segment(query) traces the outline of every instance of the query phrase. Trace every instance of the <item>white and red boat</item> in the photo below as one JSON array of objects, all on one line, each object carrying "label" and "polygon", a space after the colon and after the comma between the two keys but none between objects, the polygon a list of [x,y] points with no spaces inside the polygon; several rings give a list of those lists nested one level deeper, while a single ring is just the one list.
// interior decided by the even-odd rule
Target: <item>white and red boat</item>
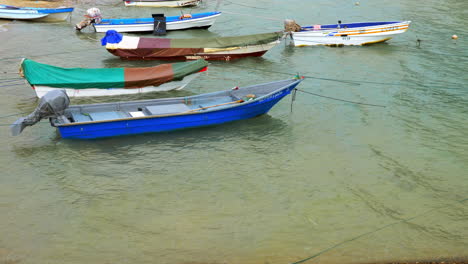
[{"label": "white and red boat", "polygon": [[399,22],[373,22],[337,24],[321,25],[317,25],[301,27],[299,31],[295,32],[291,32],[295,47],[296,46],[332,45],[363,45],[381,42],[383,42],[390,39],[396,35],[406,32],[409,27],[411,21],[403,21]]}]

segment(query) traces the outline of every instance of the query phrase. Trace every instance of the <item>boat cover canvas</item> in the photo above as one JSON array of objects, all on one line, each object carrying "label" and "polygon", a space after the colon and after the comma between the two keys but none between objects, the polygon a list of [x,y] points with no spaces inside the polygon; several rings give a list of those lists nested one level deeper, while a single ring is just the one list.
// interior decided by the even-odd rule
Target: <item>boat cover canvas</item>
[{"label": "boat cover canvas", "polygon": [[152,67],[128,68],[63,68],[40,63],[25,58],[21,66],[24,75],[28,82],[32,85],[46,86],[60,88],[72,88],[76,89],[97,88],[139,88],[149,86],[156,86],[174,80],[182,79],[185,76],[200,71],[208,65],[207,61],[201,60],[168,64],[164,64]]},{"label": "boat cover canvas", "polygon": [[192,49],[215,48],[219,48],[240,47],[252,45],[259,45],[273,42],[279,39],[283,34],[278,32],[229,37],[196,38],[184,39],[158,38],[145,38],[124,36],[119,42],[115,42],[118,38],[115,34],[123,35],[112,30],[106,31],[106,35],[102,40],[102,44],[106,46],[107,49],[157,49],[180,48]]}]

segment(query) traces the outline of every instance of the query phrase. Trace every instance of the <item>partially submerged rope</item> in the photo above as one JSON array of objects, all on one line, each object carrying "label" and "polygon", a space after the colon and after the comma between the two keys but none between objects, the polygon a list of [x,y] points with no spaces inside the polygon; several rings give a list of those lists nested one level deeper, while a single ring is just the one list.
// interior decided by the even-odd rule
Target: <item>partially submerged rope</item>
[{"label": "partially submerged rope", "polygon": [[228,0],[224,0],[228,3],[241,6],[252,8],[259,9],[268,9],[266,8],[260,7],[247,5],[245,4],[234,2]]},{"label": "partially submerged rope", "polygon": [[353,101],[342,99],[326,96],[310,92],[299,89],[296,88],[295,90],[305,93],[320,97],[329,99],[339,101],[356,104],[365,105],[370,106],[381,107],[385,108],[387,106],[382,105],[372,104],[360,102]]},{"label": "partially submerged rope", "polygon": [[[412,217],[407,218],[396,222],[391,223],[370,231],[364,233],[349,239],[343,241],[330,247],[319,252],[311,256],[301,260],[291,263],[292,264],[299,264],[315,258],[342,245],[346,244],[346,243],[354,241],[362,237],[375,233],[379,231],[398,224],[408,222],[414,219],[434,211],[436,211],[448,207],[446,206],[440,206],[435,208],[434,208],[421,213]],[[467,198],[460,200],[454,202],[458,203],[463,203],[468,200],[468,198]],[[449,206],[453,206],[453,204],[451,205],[447,205]]]}]

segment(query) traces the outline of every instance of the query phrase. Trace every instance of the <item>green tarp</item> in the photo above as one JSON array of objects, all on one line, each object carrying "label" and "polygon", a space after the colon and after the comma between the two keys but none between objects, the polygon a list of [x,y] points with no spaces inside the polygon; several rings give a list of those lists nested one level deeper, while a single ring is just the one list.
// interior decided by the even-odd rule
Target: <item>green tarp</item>
[{"label": "green tarp", "polygon": [[207,61],[201,60],[159,65],[154,67],[136,68],[63,68],[40,63],[27,59],[22,62],[22,68],[24,76],[31,85],[47,86],[51,87],[83,89],[88,88],[130,88],[143,87],[149,85],[157,85],[175,79],[179,79],[189,74],[194,73],[199,71],[208,65]]}]

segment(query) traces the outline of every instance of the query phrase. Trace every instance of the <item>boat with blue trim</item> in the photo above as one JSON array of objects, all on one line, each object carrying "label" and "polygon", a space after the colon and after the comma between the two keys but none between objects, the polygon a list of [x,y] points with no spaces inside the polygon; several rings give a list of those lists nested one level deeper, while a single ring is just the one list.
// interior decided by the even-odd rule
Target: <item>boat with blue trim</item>
[{"label": "boat with blue trim", "polygon": [[296,77],[291,79],[272,82],[240,88],[236,87],[229,90],[184,97],[146,100],[138,101],[91,104],[69,106],[69,99],[65,91],[59,90],[51,91],[42,97],[36,110],[28,116],[18,119],[11,127],[12,135],[19,135],[26,126],[30,126],[45,118],[49,118],[51,125],[57,128],[62,138],[81,139],[88,139],[168,131],[221,124],[234,121],[252,118],[267,113],[273,106],[290,93],[303,79]]},{"label": "boat with blue trim", "polygon": [[[152,32],[154,29],[154,18],[124,18],[122,19],[103,19],[98,23],[93,23],[96,32],[100,32],[104,33],[110,30],[114,30],[118,32]],[[179,16],[170,16],[166,17],[166,30],[179,30],[193,28],[208,28],[213,25],[217,17],[221,16],[221,12],[205,12],[203,13],[187,14]]]},{"label": "boat with blue trim", "polygon": [[70,7],[50,8],[28,7],[20,7],[8,5],[0,5],[0,18],[4,19],[27,20],[31,20],[52,21],[62,21],[68,19],[70,15],[74,8]]},{"label": "boat with blue trim", "polygon": [[320,25],[306,26],[302,27],[297,25],[297,30],[290,30],[286,29],[286,31],[290,31],[295,46],[332,45],[330,46],[353,45],[364,45],[386,41],[398,34],[405,33],[408,29],[411,21],[379,22],[349,23],[342,23],[339,20],[337,24]]}]

